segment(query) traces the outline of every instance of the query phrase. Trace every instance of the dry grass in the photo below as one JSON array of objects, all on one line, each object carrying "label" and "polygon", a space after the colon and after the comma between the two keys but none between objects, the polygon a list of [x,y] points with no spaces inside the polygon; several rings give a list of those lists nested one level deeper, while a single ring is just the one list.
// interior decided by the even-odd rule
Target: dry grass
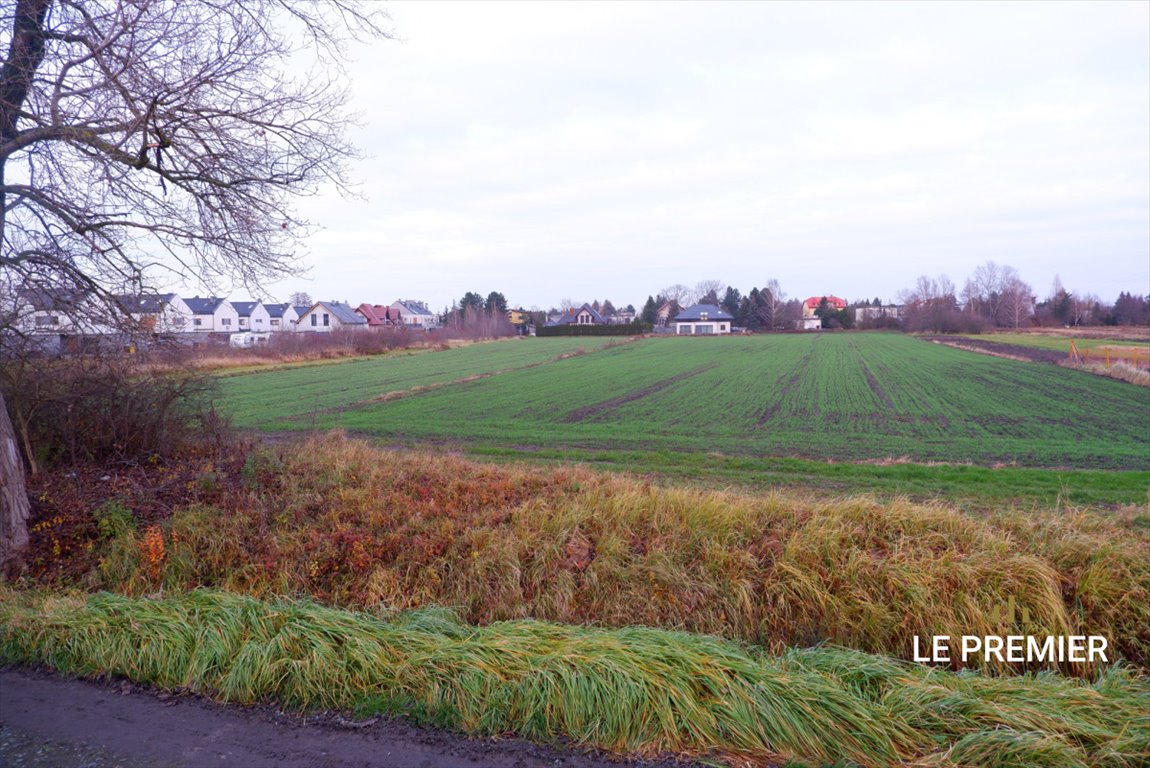
[{"label": "dry grass", "polygon": [[[773,650],[827,641],[873,652],[908,658],[914,634],[1101,633],[1128,659],[1145,667],[1150,655],[1150,517],[1140,508],[1119,516],[1060,510],[1003,511],[974,518],[951,507],[866,498],[816,499],[786,492],[755,496],[656,487],[633,479],[568,469],[530,470],[473,463],[455,458],[384,451],[336,436],[267,450],[248,463],[245,486],[214,505],[180,508],[164,525],[165,557],[154,578],[142,557],[142,532],[127,532],[108,543],[90,584],[135,594],[208,585],[259,595],[301,595],[342,606],[394,610],[436,605],[457,606],[467,620],[481,624],[523,618],[618,627],[638,624],[712,634],[761,644]],[[1019,618],[1010,627],[996,622],[995,613],[1013,599]],[[1030,624],[1021,627],[1021,609],[1028,611]],[[1078,667],[1063,670],[1088,675],[1094,670]]]},{"label": "dry grass", "polygon": [[1119,362],[1110,365],[1100,362],[1077,362],[1068,360],[1058,363],[1062,366],[1098,375],[1120,380],[1143,387],[1150,387],[1150,371],[1142,368],[1137,368],[1127,363]]}]

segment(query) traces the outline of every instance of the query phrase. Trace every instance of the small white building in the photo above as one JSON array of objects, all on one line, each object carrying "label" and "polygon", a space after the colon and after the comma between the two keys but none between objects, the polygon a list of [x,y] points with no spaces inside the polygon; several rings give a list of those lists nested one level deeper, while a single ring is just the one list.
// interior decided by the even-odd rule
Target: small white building
[{"label": "small white building", "polygon": [[131,317],[137,329],[145,332],[158,333],[180,333],[190,331],[192,327],[193,313],[187,303],[174,293],[150,294],[120,295],[115,296],[116,303]]},{"label": "small white building", "polygon": [[207,333],[212,332],[231,333],[239,331],[239,315],[233,305],[227,300],[217,297],[193,297],[183,300],[192,313],[191,331]]},{"label": "small white building", "polygon": [[306,311],[299,319],[296,329],[303,332],[320,332],[329,333],[336,330],[343,329],[359,330],[368,328],[368,321],[347,304],[336,302],[318,302]]},{"label": "small white building", "polygon": [[299,316],[297,309],[289,303],[284,304],[268,304],[264,305],[269,317],[269,329],[273,332],[278,332],[282,331],[295,332]]},{"label": "small white building", "polygon": [[239,321],[239,330],[260,333],[265,333],[271,330],[270,320],[271,316],[266,307],[260,301],[249,301],[245,302],[231,302],[237,313]]},{"label": "small white building", "polygon": [[398,316],[403,325],[410,328],[432,329],[438,327],[438,323],[434,314],[430,312],[425,303],[413,300],[398,300],[389,306],[393,318]]},{"label": "small white building", "polygon": [[734,320],[733,316],[716,306],[707,304],[697,304],[679,313],[673,320],[677,335],[715,335],[730,334],[732,325]]}]

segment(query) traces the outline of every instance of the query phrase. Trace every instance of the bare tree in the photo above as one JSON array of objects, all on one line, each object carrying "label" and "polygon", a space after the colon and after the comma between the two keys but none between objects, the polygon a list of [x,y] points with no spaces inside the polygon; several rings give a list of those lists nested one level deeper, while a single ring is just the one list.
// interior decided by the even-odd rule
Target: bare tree
[{"label": "bare tree", "polygon": [[1023,281],[1017,274],[1012,274],[1001,287],[1000,314],[1000,322],[1017,329],[1034,314],[1034,299],[1032,287]]},{"label": "bare tree", "polygon": [[[289,0],[18,0],[4,3],[0,12],[0,47],[6,48],[0,83],[0,283],[21,290],[82,293],[114,305],[110,294],[126,285],[141,288],[158,270],[207,284],[226,279],[254,287],[293,268],[295,246],[309,228],[293,211],[292,201],[328,182],[344,190],[346,166],[355,155],[344,137],[347,121],[341,64],[349,37],[384,35],[382,13],[349,0],[330,0],[322,4]],[[6,490],[0,517],[13,520],[27,511],[10,508],[11,489],[23,480],[8,463],[0,463],[0,482]],[[0,423],[9,419],[0,394]],[[310,72],[300,62],[310,53]]]},{"label": "bare tree", "polygon": [[910,331],[949,332],[957,330],[960,326],[961,314],[957,309],[957,302],[954,285],[947,276],[942,275],[937,278],[921,275],[913,288],[900,292],[900,300],[905,306],[904,326]]},{"label": "bare tree", "polygon": [[309,293],[301,291],[290,293],[289,302],[292,306],[304,306],[309,307],[314,304],[312,297]]},{"label": "bare tree", "polygon": [[715,305],[719,304],[721,300],[720,296],[727,286],[720,280],[709,279],[700,281],[694,287],[694,298],[696,303],[707,303]]},{"label": "bare tree", "polygon": [[1021,279],[1013,266],[999,265],[990,260],[986,264],[979,266],[965,284],[963,291],[963,298],[969,310],[980,315],[994,324],[1009,325],[1011,321],[1006,305],[1008,293]]},{"label": "bare tree", "polygon": [[692,289],[682,284],[674,284],[661,290],[660,294],[665,301],[672,302],[679,307],[685,307],[694,303],[694,295]]},{"label": "bare tree", "polygon": [[776,330],[785,326],[784,310],[786,303],[786,295],[777,279],[771,277],[760,294],[765,314],[764,323],[768,328]]}]

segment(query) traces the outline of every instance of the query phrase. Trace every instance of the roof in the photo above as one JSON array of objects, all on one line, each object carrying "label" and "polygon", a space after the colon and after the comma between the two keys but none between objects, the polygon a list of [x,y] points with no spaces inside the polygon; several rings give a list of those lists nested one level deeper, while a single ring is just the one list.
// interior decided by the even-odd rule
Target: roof
[{"label": "roof", "polygon": [[348,305],[340,302],[316,302],[318,303],[304,312],[310,312],[320,307],[325,309],[344,325],[363,325],[368,323],[367,319],[360,315]]},{"label": "roof", "polygon": [[59,311],[72,309],[88,298],[88,293],[77,289],[72,289],[52,287],[48,288],[38,287],[19,289],[18,294],[21,299],[32,307],[33,311]]},{"label": "roof", "polygon": [[293,308],[297,315],[301,317],[308,312],[312,308],[309,306],[294,306]]},{"label": "roof", "polygon": [[841,310],[847,306],[847,302],[843,299],[830,295],[825,296],[811,297],[805,300],[804,306],[810,309],[816,309],[821,303],[826,298],[827,304]]},{"label": "roof", "polygon": [[395,301],[391,306],[399,305],[401,309],[409,314],[424,315],[433,315],[423,302],[407,299]]},{"label": "roof", "polygon": [[719,307],[711,304],[696,304],[680,312],[674,319],[675,322],[693,322],[703,320],[702,314],[707,313],[706,320],[710,321],[719,320],[734,321],[734,317]]},{"label": "roof", "polygon": [[262,303],[258,301],[234,302],[230,302],[240,317],[250,317],[255,308]]},{"label": "roof", "polygon": [[193,297],[184,300],[185,304],[190,308],[194,315],[209,315],[214,313],[225,300],[218,297]]},{"label": "roof", "polygon": [[587,311],[591,316],[593,324],[606,324],[605,320],[601,314],[585,303],[580,308],[570,308],[565,311],[558,320],[555,321],[555,325],[565,325],[576,324],[576,319],[583,311]]},{"label": "roof", "polygon": [[371,326],[379,326],[391,324],[391,312],[390,307],[381,305],[371,305],[364,303],[356,307],[356,312],[363,316]]},{"label": "roof", "polygon": [[173,293],[165,294],[123,294],[114,296],[115,301],[125,312],[133,314],[158,314],[163,312],[165,306],[177,296]]},{"label": "roof", "polygon": [[284,304],[264,304],[264,306],[271,318],[282,318],[285,312],[290,305],[286,303]]}]

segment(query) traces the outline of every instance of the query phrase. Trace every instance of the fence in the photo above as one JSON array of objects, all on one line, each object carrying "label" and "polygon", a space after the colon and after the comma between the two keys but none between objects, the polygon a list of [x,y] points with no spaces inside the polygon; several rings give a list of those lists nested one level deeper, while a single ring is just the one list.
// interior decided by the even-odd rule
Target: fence
[{"label": "fence", "polygon": [[1081,363],[1103,363],[1108,367],[1118,363],[1126,363],[1135,368],[1150,367],[1150,349],[1141,349],[1137,347],[1113,346],[1102,346],[1094,349],[1088,348],[1080,349],[1073,338],[1070,342],[1069,359],[1074,362]]}]

